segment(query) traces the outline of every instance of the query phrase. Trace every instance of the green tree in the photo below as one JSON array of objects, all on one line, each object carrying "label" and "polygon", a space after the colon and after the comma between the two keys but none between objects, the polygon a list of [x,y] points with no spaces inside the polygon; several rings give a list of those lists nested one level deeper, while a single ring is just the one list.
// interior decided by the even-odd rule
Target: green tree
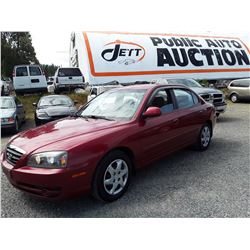
[{"label": "green tree", "polygon": [[56,69],[57,71],[58,66],[57,66],[53,64],[51,65],[43,64],[41,65],[42,67],[46,77],[54,76]]},{"label": "green tree", "polygon": [[11,77],[14,66],[20,64],[30,64],[32,63],[39,64],[32,42],[31,36],[29,32],[1,32],[1,69],[2,75],[3,75],[7,77]]}]

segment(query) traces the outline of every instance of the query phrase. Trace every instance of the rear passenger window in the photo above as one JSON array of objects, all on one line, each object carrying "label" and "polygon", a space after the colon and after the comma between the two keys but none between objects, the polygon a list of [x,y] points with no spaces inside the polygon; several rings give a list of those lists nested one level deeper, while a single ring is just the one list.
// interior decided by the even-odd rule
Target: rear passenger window
[{"label": "rear passenger window", "polygon": [[39,67],[30,66],[29,68],[30,74],[30,76],[35,76],[42,75],[41,71]]},{"label": "rear passenger window", "polygon": [[27,67],[20,67],[16,68],[16,77],[27,76],[28,76]]},{"label": "rear passenger window", "polygon": [[195,105],[194,98],[193,100],[193,95],[188,91],[181,89],[174,89],[173,91],[176,98],[177,104],[179,109],[182,109],[191,107]]}]

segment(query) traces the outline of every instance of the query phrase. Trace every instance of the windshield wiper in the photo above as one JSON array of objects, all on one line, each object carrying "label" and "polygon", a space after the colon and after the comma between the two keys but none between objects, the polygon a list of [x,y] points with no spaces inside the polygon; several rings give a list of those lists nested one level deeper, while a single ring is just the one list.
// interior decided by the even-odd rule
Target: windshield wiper
[{"label": "windshield wiper", "polygon": [[114,121],[114,119],[108,118],[104,116],[92,115],[80,115],[80,117],[87,118],[98,119],[102,119],[110,121]]}]

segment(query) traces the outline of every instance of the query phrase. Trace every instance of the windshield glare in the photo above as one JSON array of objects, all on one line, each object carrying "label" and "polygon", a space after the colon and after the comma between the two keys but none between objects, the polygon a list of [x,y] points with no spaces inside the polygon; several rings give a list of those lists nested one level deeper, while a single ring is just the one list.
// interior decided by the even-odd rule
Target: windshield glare
[{"label": "windshield glare", "polygon": [[169,79],[168,82],[172,84],[182,84],[188,87],[202,87],[199,83],[194,80],[190,79]]},{"label": "windshield glare", "polygon": [[44,106],[72,106],[73,104],[73,102],[67,97],[61,96],[57,96],[59,97],[45,97],[41,99],[39,105],[38,105],[39,107]]},{"label": "windshield glare", "polygon": [[143,97],[147,90],[141,89],[120,89],[118,90],[113,90],[105,92],[94,99],[86,106],[85,106],[83,110],[80,110],[78,114],[81,116],[99,116],[111,119],[118,120],[130,120],[134,115],[143,98]]},{"label": "windshield glare", "polygon": [[12,99],[10,98],[5,98],[1,97],[0,100],[0,108],[3,109],[10,109],[15,108],[15,105]]}]

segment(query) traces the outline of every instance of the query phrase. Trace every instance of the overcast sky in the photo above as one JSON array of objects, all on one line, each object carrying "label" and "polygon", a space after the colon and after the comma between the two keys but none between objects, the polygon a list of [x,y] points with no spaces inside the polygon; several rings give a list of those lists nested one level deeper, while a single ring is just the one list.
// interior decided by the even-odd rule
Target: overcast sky
[{"label": "overcast sky", "polygon": [[[238,0],[234,2],[227,0],[216,0],[202,1],[198,0],[180,1],[168,1],[164,0],[144,1],[127,0],[125,1],[107,0],[103,1],[92,0],[86,1],[81,0],[61,1],[50,1],[44,0],[35,11],[22,12],[22,18],[14,20],[9,18],[9,12],[1,12],[0,21],[0,26],[5,25],[0,30],[26,30],[31,32],[34,47],[41,64],[52,64],[67,66],[69,62],[69,55],[70,33],[73,31],[79,31],[90,30],[101,31],[105,30],[114,31],[155,32],[167,33],[172,32],[176,33],[180,32],[197,33],[203,34],[209,32],[212,34],[222,34],[249,33],[249,14],[248,1],[242,0]],[[1,8],[6,9],[11,8],[11,17],[20,15],[19,7],[35,5],[33,0],[16,1],[16,9],[11,7],[12,2],[2,1]]]}]

